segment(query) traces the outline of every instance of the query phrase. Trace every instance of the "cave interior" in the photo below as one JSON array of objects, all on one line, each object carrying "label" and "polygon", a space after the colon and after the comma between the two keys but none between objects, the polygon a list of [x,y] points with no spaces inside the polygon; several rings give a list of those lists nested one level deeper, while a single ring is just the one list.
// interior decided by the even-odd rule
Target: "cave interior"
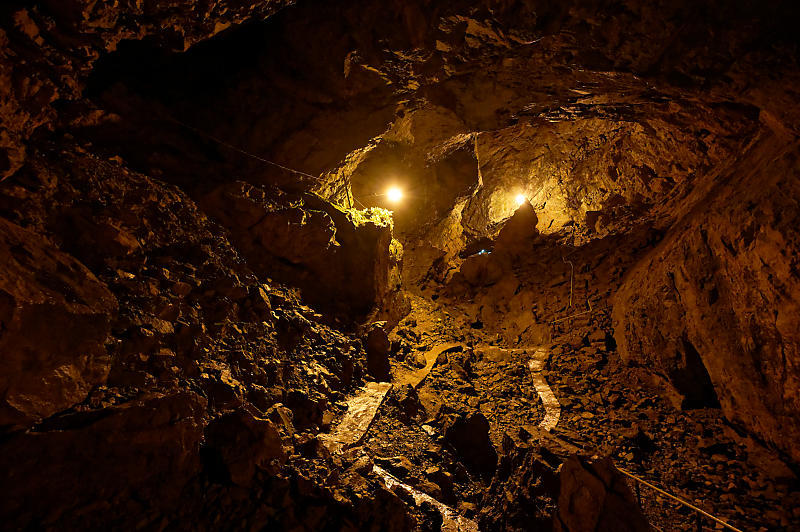
[{"label": "cave interior", "polygon": [[800,524],[800,73],[798,62],[800,6],[783,0],[452,0],[227,0],[172,2],[10,0],[0,7],[0,458],[3,470],[0,518],[8,530],[540,530],[544,531],[799,530]]}]

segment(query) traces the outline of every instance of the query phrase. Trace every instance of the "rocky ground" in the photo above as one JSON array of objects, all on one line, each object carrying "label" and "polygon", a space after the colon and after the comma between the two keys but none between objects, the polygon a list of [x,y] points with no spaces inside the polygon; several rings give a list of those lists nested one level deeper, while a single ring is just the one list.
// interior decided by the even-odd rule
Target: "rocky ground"
[{"label": "rocky ground", "polygon": [[[761,445],[720,418],[718,409],[679,409],[663,399],[645,371],[619,365],[614,347],[605,341],[609,320],[607,310],[599,309],[587,319],[565,321],[548,344],[551,355],[545,374],[562,406],[561,420],[552,434],[585,452],[612,456],[617,465],[744,530],[793,530],[800,522],[800,517],[795,510],[800,497],[794,472]],[[465,351],[443,355],[417,394],[395,390],[381,410],[363,445],[376,460],[409,484],[454,507],[468,517],[476,516],[489,481],[468,467],[469,461],[445,438],[447,414],[483,415],[488,422],[486,429],[494,449],[509,451],[509,445],[531,443],[538,435],[534,426],[542,419],[541,405],[522,360],[498,362],[479,356],[469,346],[501,343],[472,329],[462,328],[469,317],[446,305],[417,305],[398,331],[406,337],[446,336],[465,343]],[[663,530],[694,530],[695,513],[642,486],[643,508],[651,523]],[[468,454],[480,449],[480,433],[477,429]],[[471,371],[455,371],[471,359]],[[547,449],[547,439],[534,444]],[[410,348],[426,349],[424,341]],[[548,444],[559,453],[558,444]],[[703,526],[715,528],[709,521]]]},{"label": "rocky ground", "polygon": [[[412,484],[448,499],[456,492],[459,510],[472,517],[486,495],[487,482],[474,468],[464,470],[458,462],[470,463],[446,437],[448,415],[485,417],[486,429],[475,428],[474,434],[488,434],[493,448],[505,455],[521,444],[563,455],[565,446],[577,452],[611,456],[617,465],[744,530],[791,530],[800,523],[797,507],[799,495],[796,473],[771,451],[720,416],[719,407],[690,407],[668,399],[669,395],[645,368],[631,367],[620,359],[612,333],[609,303],[601,295],[616,276],[604,277],[619,249],[606,254],[591,268],[576,273],[573,299],[584,303],[568,307],[568,283],[529,276],[533,264],[519,264],[514,275],[519,279],[518,292],[533,290],[539,302],[550,300],[550,310],[538,307],[549,318],[581,314],[550,325],[542,343],[551,353],[544,374],[562,406],[560,424],[551,432],[558,441],[542,439],[535,426],[544,415],[523,360],[493,357],[490,346],[519,347],[519,342],[507,341],[505,331],[490,329],[510,325],[499,318],[493,325],[477,304],[437,295],[435,285],[413,299],[412,311],[393,333],[397,368],[416,362],[417,354],[436,342],[455,341],[464,348],[442,355],[416,395],[401,393],[386,403],[364,443],[371,453],[386,460],[387,467],[394,467]],[[642,486],[642,506],[652,525],[664,530],[690,530],[695,528],[695,513]],[[476,435],[466,454],[491,453]],[[448,471],[447,489],[433,479],[442,470]],[[579,263],[588,250],[580,250],[570,258]],[[589,312],[586,300],[594,301]]]},{"label": "rocky ground", "polygon": [[[374,481],[368,481],[336,464],[316,438],[328,411],[335,411],[346,393],[364,381],[366,357],[361,341],[351,332],[330,327],[331,320],[300,302],[299,291],[255,273],[232,246],[227,232],[205,215],[180,189],[129,170],[117,160],[101,159],[76,148],[40,155],[28,170],[5,182],[1,198],[3,217],[2,334],[4,402],[2,406],[4,490],[2,513],[8,526],[52,528],[69,521],[70,526],[173,527],[188,520],[200,527],[213,527],[227,518],[251,527],[317,527],[326,522],[381,523],[388,529],[408,527],[402,503]],[[22,378],[13,378],[22,366],[29,367]]]},{"label": "rocky ground", "polygon": [[[130,2],[9,0],[0,7],[0,470],[0,522],[13,529],[121,529],[433,530],[454,525],[453,509],[469,529],[646,530],[634,493],[613,463],[747,530],[800,529],[800,419],[799,226],[800,126],[797,8],[794,2],[633,0],[496,2],[395,0],[386,5],[357,0]],[[692,529],[694,515],[645,489],[641,504],[652,525],[663,530]],[[552,418],[552,404],[533,387],[542,375],[561,404],[558,423],[549,433],[538,425]],[[405,202],[388,204],[387,185],[403,188]],[[542,371],[530,365],[531,350],[548,354]],[[337,430],[355,416],[358,428],[337,441]]]}]

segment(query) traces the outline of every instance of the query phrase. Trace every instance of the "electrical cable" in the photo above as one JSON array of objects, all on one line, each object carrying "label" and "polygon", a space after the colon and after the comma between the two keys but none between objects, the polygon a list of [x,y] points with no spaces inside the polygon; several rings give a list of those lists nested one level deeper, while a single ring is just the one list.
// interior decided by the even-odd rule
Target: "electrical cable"
[{"label": "electrical cable", "polygon": [[165,119],[191,131],[200,136],[208,139],[231,150],[235,151],[269,165],[276,167],[294,174],[301,175],[316,180],[321,180],[321,176],[315,176],[302,171],[287,167],[246,151],[225,141],[203,131],[197,128],[179,120],[171,116],[167,115]]}]

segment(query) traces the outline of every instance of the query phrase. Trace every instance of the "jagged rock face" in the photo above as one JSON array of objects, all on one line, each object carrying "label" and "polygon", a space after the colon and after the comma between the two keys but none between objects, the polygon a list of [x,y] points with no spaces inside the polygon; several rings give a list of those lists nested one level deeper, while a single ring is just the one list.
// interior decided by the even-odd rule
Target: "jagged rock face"
[{"label": "jagged rock face", "polygon": [[[3,396],[2,491],[8,494],[0,508],[4,521],[15,527],[61,528],[67,523],[92,529],[110,524],[124,528],[161,522],[211,524],[222,515],[239,520],[246,514],[251,526],[285,529],[302,525],[313,528],[347,520],[357,528],[367,520],[394,531],[409,529],[401,502],[372,480],[351,472],[346,484],[324,480],[335,466],[328,455],[313,450],[324,411],[364,380],[366,356],[358,340],[322,324],[323,316],[299,302],[296,293],[255,274],[226,237],[226,230],[210,221],[191,199],[178,188],[131,171],[116,160],[101,159],[72,146],[49,156],[33,154],[23,178],[7,184],[0,194],[3,215],[2,332]],[[238,486],[267,485],[259,501],[233,499]],[[324,508],[320,512],[304,513],[306,505]],[[374,505],[392,508],[394,513],[380,513]],[[297,481],[296,473],[306,466],[312,467]],[[275,508],[275,512],[254,512],[255,508]]]},{"label": "jagged rock face", "polygon": [[92,388],[105,383],[111,366],[111,361],[105,347],[117,309],[117,301],[105,285],[77,260],[62,252],[44,238],[0,218],[0,358],[0,427],[27,427],[38,421],[85,399]]},{"label": "jagged rock face", "polygon": [[797,142],[792,138],[766,131],[741,155],[736,164],[724,169],[718,182],[698,194],[697,201],[669,236],[630,272],[615,298],[614,323],[618,345],[626,360],[655,367],[688,400],[717,396],[727,417],[780,447],[796,461],[800,457],[796,444],[800,431],[797,418],[800,372],[797,367],[800,324],[797,311],[798,212],[793,199],[798,195]]},{"label": "jagged rock face", "polygon": [[122,41],[148,38],[172,49],[182,50],[231,26],[252,18],[265,18],[291,2],[274,1],[250,3],[230,2],[183,2],[178,10],[172,3],[138,3],[121,5],[115,2],[96,2],[72,0],[65,2],[46,2],[31,6],[23,2],[8,2],[2,8],[4,22],[0,34],[0,96],[4,118],[0,131],[0,148],[4,149],[0,161],[0,176],[5,177],[20,169],[26,157],[25,141],[39,128],[51,129],[73,120],[79,122],[86,119],[85,108],[61,114],[54,108],[54,104],[68,102],[80,104],[84,82],[96,60],[105,54],[114,51]]},{"label": "jagged rock face", "polygon": [[348,213],[315,196],[293,197],[270,192],[239,182],[218,188],[201,199],[203,208],[231,232],[233,241],[252,267],[259,271],[268,272],[277,279],[301,288],[307,301],[327,311],[355,318],[363,318],[378,304],[388,302],[400,286],[391,270],[399,270],[401,257],[392,243],[391,218],[379,212]]}]

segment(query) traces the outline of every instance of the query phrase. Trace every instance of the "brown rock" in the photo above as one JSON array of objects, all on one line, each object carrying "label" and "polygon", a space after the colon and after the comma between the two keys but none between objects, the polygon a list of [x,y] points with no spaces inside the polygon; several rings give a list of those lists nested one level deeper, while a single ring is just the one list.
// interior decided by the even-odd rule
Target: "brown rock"
[{"label": "brown rock", "polygon": [[413,469],[413,465],[407,457],[403,456],[393,456],[395,457],[385,458],[376,457],[374,462],[387,470],[396,477],[402,480],[406,478]]},{"label": "brown rock", "polygon": [[104,345],[110,330],[110,322],[117,309],[116,299],[98,279],[75,259],[59,251],[45,239],[0,218],[0,425],[25,426],[83,400],[92,387],[104,382],[110,369],[110,362]]},{"label": "brown rock", "polygon": [[580,532],[590,530],[601,532],[648,532],[650,528],[630,489],[624,476],[616,470],[609,458],[587,460],[572,456],[565,461],[560,470],[560,492],[558,498],[558,509],[553,521],[554,532]]},{"label": "brown rock", "polygon": [[365,316],[376,304],[396,302],[397,259],[391,249],[392,229],[388,220],[362,213],[357,215],[346,212],[316,195],[291,196],[276,194],[267,195],[263,189],[239,182],[222,186],[204,197],[201,202],[205,209],[230,231],[234,242],[253,267],[270,271],[277,279],[301,288],[306,300],[326,310],[346,314],[350,317]]},{"label": "brown rock", "polygon": [[292,390],[287,393],[286,404],[292,411],[294,424],[298,429],[305,429],[315,425],[318,427],[321,426],[327,400],[324,396],[318,395],[309,396],[308,394],[300,390]]},{"label": "brown rock", "polygon": [[390,365],[389,361],[390,343],[386,329],[386,322],[375,322],[369,327],[366,338],[367,364],[367,369],[370,375],[379,381],[388,381],[390,378]]},{"label": "brown rock", "polygon": [[222,416],[211,422],[206,429],[207,444],[224,466],[228,477],[234,483],[246,487],[250,486],[257,468],[274,473],[286,458],[282,448],[280,436],[277,429],[270,420],[257,417],[243,409]]},{"label": "brown rock", "polygon": [[394,394],[394,398],[399,404],[403,416],[405,420],[410,420],[425,410],[421,403],[416,389],[409,384],[405,385],[400,387],[395,387]]},{"label": "brown rock", "polygon": [[490,424],[482,413],[476,412],[465,415],[451,415],[445,424],[443,431],[445,442],[454,448],[459,456],[469,468],[481,476],[488,477],[493,474],[497,463],[497,454],[489,437]]},{"label": "brown rock", "polygon": [[[133,516],[120,516],[120,510],[127,512],[144,511],[144,507],[135,501],[146,501],[152,510],[170,513],[187,483],[200,472],[199,447],[203,437],[203,415],[206,407],[204,399],[193,393],[179,393],[166,396],[153,396],[125,404],[96,411],[70,414],[51,419],[37,432],[28,432],[6,439],[0,446],[0,489],[5,494],[0,501],[0,517],[6,526],[14,528],[45,527],[61,528],[57,523],[96,529],[110,515],[103,509],[113,507],[115,516],[125,521]],[[103,515],[87,512],[91,507]]]},{"label": "brown rock", "polygon": [[628,274],[614,299],[613,323],[621,358],[652,368],[675,388],[686,407],[721,405],[724,414],[800,460],[800,416],[800,367],[794,362],[800,358],[799,277],[792,272],[800,255],[799,211],[793,199],[800,194],[796,145],[772,133],[765,133],[740,156],[739,164],[719,179],[719,183],[697,199],[698,204],[645,259]]},{"label": "brown rock", "polygon": [[490,286],[496,283],[502,276],[504,272],[503,265],[496,257],[489,253],[474,255],[465,259],[461,267],[460,271],[467,283],[473,286]]},{"label": "brown rock", "polygon": [[514,257],[529,253],[532,245],[539,232],[537,229],[538,219],[534,207],[526,200],[514,213],[512,217],[504,224],[497,237],[493,252],[499,255],[506,255]]},{"label": "brown rock", "polygon": [[294,434],[294,426],[292,421],[293,417],[293,413],[290,409],[279,403],[277,403],[268,409],[265,416],[287,433],[289,435]]}]

